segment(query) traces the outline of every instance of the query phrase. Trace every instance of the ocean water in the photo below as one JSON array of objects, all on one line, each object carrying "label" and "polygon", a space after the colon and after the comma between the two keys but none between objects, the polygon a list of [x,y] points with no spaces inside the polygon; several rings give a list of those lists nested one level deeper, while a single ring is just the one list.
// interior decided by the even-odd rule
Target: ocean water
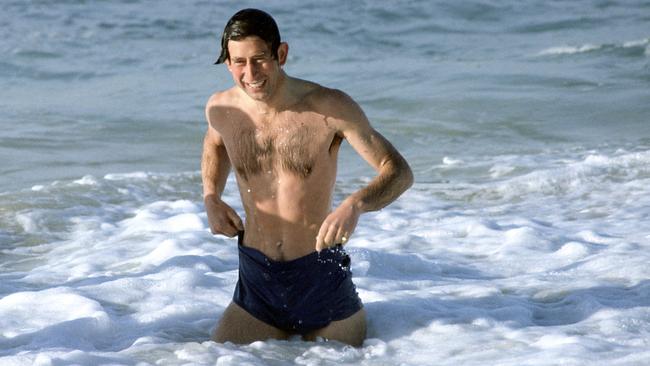
[{"label": "ocean water", "polygon": [[[263,2],[116,0],[0,1],[0,225],[0,365],[650,365],[650,2],[641,0],[515,1],[301,1]],[[275,15],[290,50],[287,73],[345,91],[360,103],[376,128],[390,139],[410,162],[417,180],[412,188],[390,207],[363,216],[348,246],[356,285],[368,312],[368,340],[358,349],[332,342],[268,341],[242,346],[209,342],[209,333],[230,299],[237,277],[236,241],[210,235],[202,204],[199,165],[205,123],[202,109],[210,93],[233,85],[225,67],[212,65],[219,52],[218,39],[226,21],[240,7],[258,6]],[[373,174],[347,145],[342,151],[335,203],[367,182]],[[243,213],[233,179],[226,186],[225,199]]]}]

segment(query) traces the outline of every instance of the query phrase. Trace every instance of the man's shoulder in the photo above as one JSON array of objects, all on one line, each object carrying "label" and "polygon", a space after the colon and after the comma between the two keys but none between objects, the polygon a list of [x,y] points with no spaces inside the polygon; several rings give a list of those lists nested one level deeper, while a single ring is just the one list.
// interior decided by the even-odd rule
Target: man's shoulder
[{"label": "man's shoulder", "polygon": [[226,90],[217,92],[211,95],[206,104],[206,109],[209,109],[213,107],[218,107],[230,105],[234,103],[236,97],[235,88],[231,88]]},{"label": "man's shoulder", "polygon": [[334,107],[344,107],[351,104],[355,104],[352,98],[347,94],[341,90],[324,86],[310,81],[301,81],[303,84],[304,96],[303,100],[317,109],[324,108],[328,109]]},{"label": "man's shoulder", "polygon": [[309,109],[323,116],[327,116],[330,123],[330,127],[343,131],[360,128],[358,127],[368,125],[367,118],[358,103],[349,95],[345,92],[339,89],[327,87],[314,83],[307,82],[309,86],[308,91],[303,99],[304,104]]},{"label": "man's shoulder", "polygon": [[214,93],[209,99],[206,104],[205,111],[208,124],[218,131],[223,132],[234,121],[238,120],[242,115],[241,109],[239,106],[239,97],[235,88],[230,89]]}]

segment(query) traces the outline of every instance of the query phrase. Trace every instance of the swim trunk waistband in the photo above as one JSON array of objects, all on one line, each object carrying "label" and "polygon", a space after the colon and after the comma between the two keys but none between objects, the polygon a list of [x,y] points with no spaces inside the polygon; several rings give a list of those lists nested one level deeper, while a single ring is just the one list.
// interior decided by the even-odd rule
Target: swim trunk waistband
[{"label": "swim trunk waistband", "polygon": [[340,257],[344,260],[344,264],[349,265],[349,257],[343,248],[341,244],[325,249],[320,252],[315,251],[304,256],[294,259],[286,261],[277,261],[267,257],[264,253],[257,249],[245,246],[243,243],[244,232],[240,231],[238,234],[238,246],[240,251],[245,253],[249,258],[251,260],[261,265],[266,266],[266,269],[272,272],[278,272],[292,269],[296,269],[313,266],[315,261],[332,260],[331,258],[330,252],[340,253]]}]

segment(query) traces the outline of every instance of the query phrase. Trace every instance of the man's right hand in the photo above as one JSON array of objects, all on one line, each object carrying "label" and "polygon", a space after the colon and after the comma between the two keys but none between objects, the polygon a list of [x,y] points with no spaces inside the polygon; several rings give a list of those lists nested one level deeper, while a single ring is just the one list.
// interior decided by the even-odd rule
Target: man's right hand
[{"label": "man's right hand", "polygon": [[217,195],[208,195],[204,197],[204,202],[210,228],[212,233],[216,235],[221,234],[229,237],[233,237],[237,235],[239,231],[243,231],[244,227],[241,219],[234,209],[221,200]]}]

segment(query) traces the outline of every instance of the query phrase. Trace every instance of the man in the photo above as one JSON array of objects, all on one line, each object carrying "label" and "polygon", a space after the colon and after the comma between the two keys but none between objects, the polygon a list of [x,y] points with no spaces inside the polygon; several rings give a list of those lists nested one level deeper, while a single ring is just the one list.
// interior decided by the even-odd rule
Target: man
[{"label": "man", "polygon": [[[406,161],[385,138],[372,128],[359,106],[345,93],[289,76],[281,69],[287,59],[288,45],[281,41],[276,22],[267,13],[254,9],[245,9],[235,14],[227,23],[222,38],[222,51],[217,63],[225,63],[233,78],[235,86],[212,96],[206,105],[207,131],[204,140],[202,167],[205,207],[212,232],[230,237],[239,236],[239,277],[232,303],[227,307],[211,338],[218,342],[248,343],[271,338],[285,339],[298,334],[305,340],[330,339],[358,346],[362,344],[366,331],[365,312],[351,280],[348,257],[342,247],[350,238],[362,213],[381,209],[394,200],[413,183],[412,173]],[[331,211],[339,148],[344,139],[377,171],[377,176],[366,186],[350,195]],[[220,198],[232,166],[234,170],[247,220],[244,224],[238,214]]]}]

